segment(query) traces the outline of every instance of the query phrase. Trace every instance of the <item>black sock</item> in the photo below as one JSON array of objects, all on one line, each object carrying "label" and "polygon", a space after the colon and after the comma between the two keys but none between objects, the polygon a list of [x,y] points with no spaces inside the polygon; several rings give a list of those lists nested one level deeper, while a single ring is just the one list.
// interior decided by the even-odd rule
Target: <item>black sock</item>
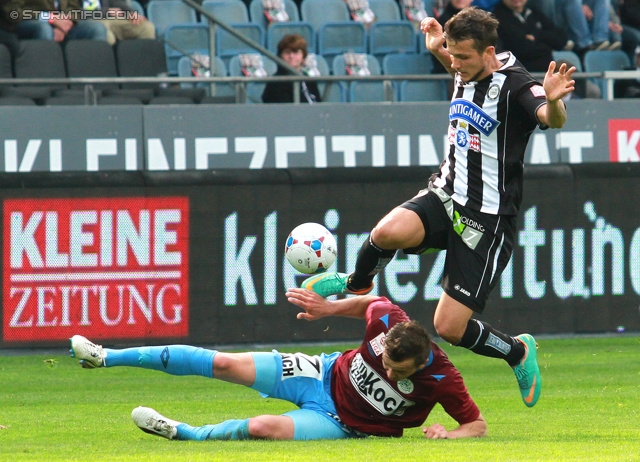
[{"label": "black sock", "polygon": [[456,346],[460,346],[468,349],[479,355],[503,359],[512,367],[519,363],[525,353],[524,345],[520,341],[497,330],[487,323],[474,319],[470,319],[462,338]]},{"label": "black sock", "polygon": [[387,250],[381,249],[374,244],[371,239],[370,234],[359,251],[355,267],[355,271],[350,276],[348,283],[349,290],[358,290],[365,289],[371,286],[374,277],[392,260],[396,253],[396,250]]}]

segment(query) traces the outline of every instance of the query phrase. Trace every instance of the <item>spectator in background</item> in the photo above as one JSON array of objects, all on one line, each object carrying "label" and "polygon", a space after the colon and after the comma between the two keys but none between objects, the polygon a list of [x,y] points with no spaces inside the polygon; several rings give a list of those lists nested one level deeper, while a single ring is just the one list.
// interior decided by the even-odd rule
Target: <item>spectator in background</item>
[{"label": "spectator in background", "polygon": [[[101,11],[106,19],[109,13],[109,19],[98,20],[106,29],[108,43],[114,45],[116,40],[135,39],[153,39],[157,36],[154,24],[148,21],[146,17],[129,6],[126,0],[83,0],[83,8],[86,10]],[[132,15],[128,15],[125,13],[136,13]]]},{"label": "spectator in background", "polygon": [[[636,50],[640,44],[640,29],[631,25],[625,23],[623,19],[623,15],[627,14],[623,9],[625,6],[625,0],[611,0],[610,11],[610,22],[609,24],[612,42],[620,41],[622,49],[627,53],[635,69]],[[640,11],[640,2],[637,0],[631,0],[636,2],[636,8]],[[627,15],[633,17],[630,13]],[[624,17],[628,20],[630,18]]]},{"label": "spectator in background", "polygon": [[[277,54],[292,67],[304,73],[304,69],[305,61],[308,55],[307,44],[306,40],[300,34],[288,34],[283,37],[278,44]],[[266,85],[262,95],[262,99],[264,103],[292,103],[294,100],[294,82],[268,82]],[[300,81],[298,85],[300,86],[300,102],[310,104],[321,101],[321,98],[316,81]],[[283,76],[292,75],[289,71],[279,64],[275,76]]]},{"label": "spectator in background", "polygon": [[573,42],[569,40],[564,29],[558,27],[540,11],[527,5],[527,0],[503,0],[495,6],[494,14],[499,21],[498,34],[503,48],[512,51],[529,72],[545,72],[553,59],[552,50],[573,49]]},{"label": "spectator in background", "polygon": [[6,45],[9,49],[12,55],[15,56],[19,53],[20,47],[18,38],[14,31],[20,21],[18,18],[12,18],[11,12],[15,9],[14,2],[10,1],[5,1],[0,7],[0,44]]},{"label": "spectator in background", "polygon": [[[581,8],[582,12],[582,17],[586,20],[589,33],[589,39],[585,38],[582,31],[577,40],[574,40],[578,46],[579,54],[592,49],[598,50],[615,49],[620,47],[620,43],[611,44],[609,40],[609,0],[582,0]],[[565,19],[567,25],[570,31],[578,26],[583,28],[580,16],[576,11],[576,7],[572,6],[577,0],[563,0],[561,5],[567,4],[564,9],[566,14]],[[590,43],[585,43],[590,40]]]},{"label": "spectator in background", "polygon": [[[78,12],[82,10],[81,0],[21,0],[16,9],[23,20],[17,25],[15,31],[19,39],[35,39],[54,40],[61,43],[66,40],[79,39],[107,40],[106,28],[99,21],[76,19]],[[71,15],[71,19],[45,14],[49,12],[64,12]],[[33,12],[40,12],[39,18],[23,19]]]}]

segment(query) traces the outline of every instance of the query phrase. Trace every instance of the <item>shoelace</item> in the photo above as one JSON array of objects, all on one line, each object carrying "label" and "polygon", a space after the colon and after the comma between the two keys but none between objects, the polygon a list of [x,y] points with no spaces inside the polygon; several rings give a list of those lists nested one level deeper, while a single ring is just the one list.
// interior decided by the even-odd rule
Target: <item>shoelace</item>
[{"label": "shoelace", "polygon": [[519,367],[518,367],[514,369],[514,370],[519,386],[524,389],[529,389],[530,385],[529,375],[525,368]]},{"label": "shoelace", "polygon": [[148,418],[146,422],[150,427],[157,431],[162,432],[170,431],[170,425],[165,421],[161,420],[157,420],[153,418]]}]

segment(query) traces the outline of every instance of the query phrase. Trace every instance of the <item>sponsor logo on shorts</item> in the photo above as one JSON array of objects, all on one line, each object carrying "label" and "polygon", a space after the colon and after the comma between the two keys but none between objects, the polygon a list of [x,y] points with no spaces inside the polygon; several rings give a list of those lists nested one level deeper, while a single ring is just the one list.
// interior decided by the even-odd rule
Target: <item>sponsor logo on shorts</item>
[{"label": "sponsor logo on shorts", "polygon": [[313,378],[317,380],[322,380],[324,371],[323,364],[319,356],[311,356],[301,353],[290,354],[286,353],[281,353],[282,363],[282,380],[298,377],[306,377]]},{"label": "sponsor logo on shorts", "polygon": [[384,415],[389,416],[393,415],[400,416],[404,414],[406,408],[413,406],[415,403],[406,399],[396,390],[362,358],[361,354],[358,353],[353,359],[350,368],[349,374],[351,382],[362,398],[379,412]]},{"label": "sponsor logo on shorts", "polygon": [[471,293],[467,290],[463,288],[458,284],[457,283],[454,287],[455,290],[462,293],[467,296],[471,296]]}]

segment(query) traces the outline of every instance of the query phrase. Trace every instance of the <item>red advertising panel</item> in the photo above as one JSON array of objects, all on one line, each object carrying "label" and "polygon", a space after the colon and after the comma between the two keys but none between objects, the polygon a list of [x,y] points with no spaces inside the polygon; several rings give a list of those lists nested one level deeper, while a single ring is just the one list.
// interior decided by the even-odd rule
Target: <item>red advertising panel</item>
[{"label": "red advertising panel", "polygon": [[189,199],[185,197],[115,197],[109,198],[13,199],[4,201],[3,341],[7,342],[63,340],[77,333],[93,338],[183,337],[189,334],[188,297]]},{"label": "red advertising panel", "polygon": [[640,161],[640,119],[610,119],[608,123],[609,127],[610,160],[616,162],[636,162]]}]

